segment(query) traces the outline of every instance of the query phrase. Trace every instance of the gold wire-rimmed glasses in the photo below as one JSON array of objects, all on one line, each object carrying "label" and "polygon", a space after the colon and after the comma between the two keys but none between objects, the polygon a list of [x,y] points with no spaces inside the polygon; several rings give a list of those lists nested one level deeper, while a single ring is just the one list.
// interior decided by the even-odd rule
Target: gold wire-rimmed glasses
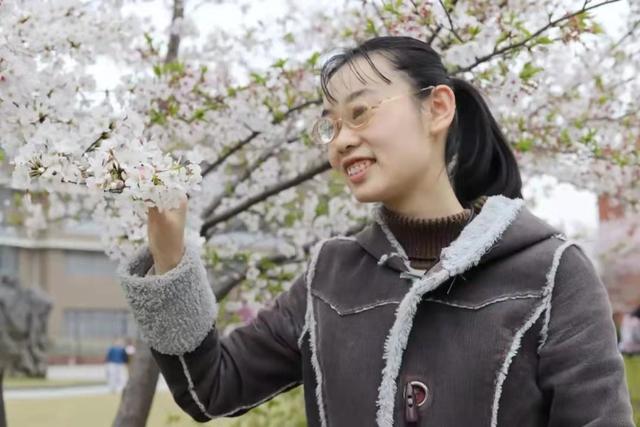
[{"label": "gold wire-rimmed glasses", "polygon": [[325,145],[330,143],[336,138],[340,131],[343,122],[352,129],[360,129],[368,125],[374,115],[376,109],[383,104],[409,95],[413,96],[423,92],[434,88],[436,86],[429,86],[412,93],[400,95],[384,99],[372,106],[364,100],[359,100],[348,104],[339,118],[335,119],[329,116],[323,116],[316,120],[312,128],[311,135],[313,142],[320,145]]}]

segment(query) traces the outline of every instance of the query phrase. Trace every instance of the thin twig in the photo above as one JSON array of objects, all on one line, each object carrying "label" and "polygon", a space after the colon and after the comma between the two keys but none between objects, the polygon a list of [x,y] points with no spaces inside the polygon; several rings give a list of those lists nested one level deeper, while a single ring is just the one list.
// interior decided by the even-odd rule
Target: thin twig
[{"label": "thin twig", "polygon": [[552,21],[523,40],[517,43],[506,46],[500,49],[495,49],[492,53],[476,59],[474,63],[466,67],[454,69],[450,74],[453,75],[470,71],[482,63],[511,50],[524,46],[531,41],[550,28],[555,26],[561,22],[582,14],[590,10],[603,6],[607,4],[619,2],[621,0],[606,0],[607,1],[585,8]]},{"label": "thin twig", "polygon": [[450,28],[450,30],[454,35],[461,43],[465,42],[460,36],[455,29],[449,10],[447,9],[442,0],[439,0],[439,3],[443,9],[446,15],[449,22]]}]

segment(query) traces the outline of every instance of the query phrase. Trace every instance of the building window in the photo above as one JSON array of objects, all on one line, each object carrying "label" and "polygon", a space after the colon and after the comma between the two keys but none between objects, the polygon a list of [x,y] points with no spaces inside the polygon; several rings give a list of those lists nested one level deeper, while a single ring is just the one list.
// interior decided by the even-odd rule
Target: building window
[{"label": "building window", "polygon": [[13,277],[17,276],[18,268],[18,257],[17,248],[12,247],[8,246],[0,246],[0,275],[4,275]]},{"label": "building window", "polygon": [[115,277],[117,269],[117,264],[108,258],[105,254],[100,252],[78,251],[65,251],[65,271],[67,275]]},{"label": "building window", "polygon": [[136,334],[135,322],[130,312],[126,310],[110,309],[64,309],[64,331],[65,337],[76,340],[91,339],[112,339],[122,337],[134,337]]}]

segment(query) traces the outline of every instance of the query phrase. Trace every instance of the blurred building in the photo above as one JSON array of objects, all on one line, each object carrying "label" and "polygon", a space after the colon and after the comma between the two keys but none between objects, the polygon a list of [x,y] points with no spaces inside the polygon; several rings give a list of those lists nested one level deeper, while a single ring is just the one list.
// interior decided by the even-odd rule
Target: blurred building
[{"label": "blurred building", "polygon": [[600,224],[599,231],[600,262],[602,278],[608,290],[614,313],[614,317],[618,323],[624,313],[631,311],[640,305],[640,221],[627,213],[623,208],[606,195],[601,195],[598,200]]},{"label": "blurred building", "polygon": [[[103,252],[99,239],[98,229],[90,223],[72,227],[50,227],[47,232],[35,238],[28,237],[21,228],[3,225],[0,229],[0,273],[17,277],[22,286],[40,288],[48,294],[53,302],[48,328],[50,341],[50,358],[53,362],[70,360],[101,360],[106,348],[115,337],[134,337],[136,333],[134,320],[128,309],[121,289],[116,279],[117,264],[109,259]],[[12,196],[9,190],[0,190],[0,200],[10,201]]]}]

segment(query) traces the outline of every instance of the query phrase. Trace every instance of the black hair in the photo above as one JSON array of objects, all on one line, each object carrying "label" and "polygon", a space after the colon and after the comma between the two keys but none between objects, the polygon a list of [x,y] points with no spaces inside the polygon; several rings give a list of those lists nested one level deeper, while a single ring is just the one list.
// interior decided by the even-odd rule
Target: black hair
[{"label": "black hair", "polygon": [[[461,79],[449,76],[439,55],[427,43],[411,37],[387,36],[371,38],[356,47],[333,55],[323,66],[321,72],[321,89],[326,98],[332,102],[336,102],[328,87],[331,79],[341,67],[347,64],[361,82],[366,82],[364,73],[356,67],[355,59],[364,58],[375,74],[387,84],[392,83],[375,65],[371,58],[371,53],[378,53],[390,61],[394,68],[405,73],[416,90],[433,85],[447,85],[453,90],[456,100],[456,112],[447,136],[445,151],[445,162],[454,191],[461,204],[468,206],[479,197],[499,194],[512,198],[522,198],[522,182],[518,164],[507,140],[479,91],[471,84]],[[421,92],[418,99],[426,97],[429,93]]]}]

